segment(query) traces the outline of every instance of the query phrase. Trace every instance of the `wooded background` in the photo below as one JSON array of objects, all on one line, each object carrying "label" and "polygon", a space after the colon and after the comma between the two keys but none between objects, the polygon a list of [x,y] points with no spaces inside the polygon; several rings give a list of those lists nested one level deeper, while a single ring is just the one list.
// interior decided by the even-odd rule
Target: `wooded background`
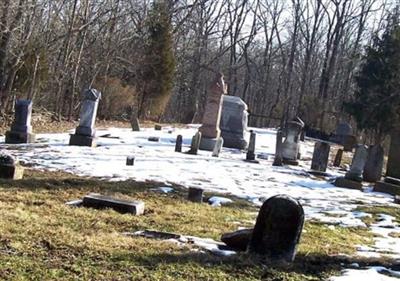
[{"label": "wooded background", "polygon": [[371,45],[373,36],[382,32],[395,3],[383,0],[179,0],[172,1],[117,0],[2,0],[0,6],[0,109],[2,114],[10,113],[15,98],[33,98],[35,109],[51,111],[57,119],[78,117],[81,91],[92,86],[103,92],[99,114],[100,118],[128,118],[132,106],[137,107],[141,118],[187,123],[201,121],[208,86],[217,71],[224,73],[230,95],[240,96],[249,106],[251,113],[262,117],[250,117],[251,125],[270,126],[278,124],[283,116],[288,119],[299,115],[308,125],[329,131],[340,121],[349,120],[349,116],[343,112],[343,102],[352,98],[355,86],[353,78],[359,66],[365,47]]}]

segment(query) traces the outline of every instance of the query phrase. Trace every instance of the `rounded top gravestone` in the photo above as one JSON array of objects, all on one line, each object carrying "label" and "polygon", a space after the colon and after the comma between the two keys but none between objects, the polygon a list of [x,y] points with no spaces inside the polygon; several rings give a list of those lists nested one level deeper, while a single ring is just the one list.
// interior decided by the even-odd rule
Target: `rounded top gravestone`
[{"label": "rounded top gravestone", "polygon": [[4,165],[13,166],[18,162],[15,158],[10,155],[6,154],[0,154],[0,165]]}]

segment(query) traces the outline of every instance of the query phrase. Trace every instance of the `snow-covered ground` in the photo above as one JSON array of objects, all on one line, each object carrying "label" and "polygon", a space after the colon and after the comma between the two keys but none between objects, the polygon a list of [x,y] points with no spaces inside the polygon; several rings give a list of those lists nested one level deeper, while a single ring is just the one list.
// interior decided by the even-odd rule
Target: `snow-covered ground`
[{"label": "snow-covered ground", "polygon": [[[313,147],[313,142],[309,141],[302,143],[302,155],[306,160],[297,167],[273,167],[272,164],[275,147],[275,130],[254,128],[257,134],[256,154],[261,154],[260,165],[243,161],[245,153],[238,150],[223,148],[219,158],[211,157],[211,152],[201,151],[196,155],[174,152],[175,140],[178,133],[183,136],[184,150],[189,150],[190,141],[197,129],[196,124],[184,128],[178,129],[170,127],[157,132],[153,129],[145,129],[140,132],[133,132],[129,129],[121,129],[115,128],[97,131],[97,136],[108,135],[115,138],[98,138],[98,148],[68,146],[69,134],[42,134],[37,136],[37,143],[28,145],[1,145],[2,150],[17,156],[22,161],[40,169],[61,170],[79,175],[98,177],[115,181],[130,179],[142,181],[151,180],[163,182],[167,185],[174,183],[189,187],[200,187],[208,191],[230,194],[245,198],[259,205],[266,198],[278,194],[287,194],[299,200],[303,205],[307,219],[313,219],[329,224],[344,226],[366,226],[360,218],[371,215],[354,210],[361,204],[383,204],[387,206],[393,205],[393,197],[386,194],[338,188],[327,181],[308,175]],[[360,245],[358,249],[360,255],[372,257],[384,255],[400,260],[400,239],[393,238],[388,234],[400,234],[400,226],[389,216],[382,215],[382,221],[372,226],[371,230],[380,236],[375,239],[375,245],[368,247]],[[135,156],[135,166],[126,166],[126,156]],[[338,170],[328,169],[330,174],[335,176],[343,174]],[[160,142],[149,142],[147,137],[160,137]],[[359,280],[353,278],[336,280]],[[377,268],[370,268],[378,274]],[[356,274],[351,271],[348,275]],[[3,137],[0,142],[5,142]]]}]

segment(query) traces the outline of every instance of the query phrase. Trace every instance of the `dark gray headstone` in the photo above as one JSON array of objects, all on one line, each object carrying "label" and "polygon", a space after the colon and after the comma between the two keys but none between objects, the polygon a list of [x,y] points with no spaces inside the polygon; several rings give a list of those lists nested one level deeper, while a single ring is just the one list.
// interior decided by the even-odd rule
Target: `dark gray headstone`
[{"label": "dark gray headstone", "polygon": [[250,131],[250,139],[247,153],[246,154],[246,160],[249,161],[254,161],[255,159],[255,151],[256,135],[257,134],[252,131]]},{"label": "dark gray headstone", "polygon": [[311,168],[311,169],[316,171],[325,172],[327,168],[328,164],[330,148],[329,144],[325,142],[316,142],[315,144],[312,161]]},{"label": "dark gray headstone", "polygon": [[139,123],[137,110],[136,108],[132,108],[132,111],[130,121],[132,129],[132,131],[140,131],[140,123]]},{"label": "dark gray headstone", "polygon": [[155,124],[154,129],[160,131],[162,130],[162,126],[158,124]]},{"label": "dark gray headstone", "polygon": [[188,200],[192,202],[198,203],[202,203],[203,201],[203,189],[199,188],[195,188],[191,187],[188,191]]},{"label": "dark gray headstone", "polygon": [[247,129],[248,119],[248,108],[246,103],[239,97],[233,96],[223,95],[223,103],[222,107],[220,125],[221,135],[224,140],[224,147],[241,149],[245,149],[247,147],[247,143],[245,139],[245,133]]},{"label": "dark gray headstone", "polygon": [[361,182],[363,178],[362,176],[366,161],[367,161],[368,153],[366,146],[362,144],[358,145],[354,154],[351,165],[350,170],[346,173],[345,178],[349,180],[358,181],[356,182]]},{"label": "dark gray headstone", "polygon": [[260,209],[250,242],[248,248],[249,252],[264,256],[268,259],[274,261],[283,260],[287,262],[292,262],[295,258],[297,246],[300,240],[301,235],[304,223],[304,212],[302,207],[298,201],[286,195],[278,195],[268,199],[262,206]]},{"label": "dark gray headstone", "polygon": [[11,130],[6,132],[6,137],[4,142],[12,144],[21,143],[33,143],[35,140],[35,136],[32,132],[31,120],[32,110],[32,101],[28,100],[17,100],[15,104],[15,115],[14,120],[11,126]]},{"label": "dark gray headstone", "polygon": [[388,157],[386,176],[394,178],[399,178],[400,180],[400,164],[399,166],[400,160],[400,130],[395,130],[397,131],[392,132],[391,136],[390,147]]},{"label": "dark gray headstone", "polygon": [[183,139],[182,135],[178,135],[176,139],[175,148],[175,152],[182,152],[182,147]]},{"label": "dark gray headstone", "polygon": [[343,123],[339,123],[336,128],[335,134],[341,136],[346,136],[351,135],[353,134],[353,130],[351,125],[350,124],[346,122],[341,122]]},{"label": "dark gray headstone", "polygon": [[282,144],[283,134],[281,130],[278,130],[276,136],[276,141],[275,156],[274,161],[272,165],[275,166],[281,166],[283,165],[282,152]]},{"label": "dark gray headstone", "polygon": [[191,146],[189,151],[186,153],[190,154],[197,155],[199,149],[202,136],[202,133],[198,131],[192,138]]},{"label": "dark gray headstone", "polygon": [[371,182],[375,182],[380,180],[381,179],[384,161],[384,150],[382,146],[380,145],[373,145],[368,148],[368,155],[366,163],[364,169],[363,173],[363,177],[364,181]]},{"label": "dark gray headstone", "polygon": [[221,237],[221,241],[223,242],[229,247],[235,250],[240,251],[246,251],[251,237],[252,235],[253,229],[242,229],[240,230],[228,233],[224,233]]},{"label": "dark gray headstone", "polygon": [[335,157],[333,165],[335,167],[340,167],[343,155],[343,149],[338,149],[338,150]]},{"label": "dark gray headstone", "polygon": [[133,156],[128,156],[126,160],[126,165],[129,166],[133,166],[134,164],[135,157]]},{"label": "dark gray headstone", "polygon": [[134,215],[142,215],[144,212],[144,202],[140,201],[132,201],[122,200],[94,193],[84,196],[82,204],[85,207],[90,207],[100,209],[107,208],[111,208],[119,212],[124,213],[130,213]]}]

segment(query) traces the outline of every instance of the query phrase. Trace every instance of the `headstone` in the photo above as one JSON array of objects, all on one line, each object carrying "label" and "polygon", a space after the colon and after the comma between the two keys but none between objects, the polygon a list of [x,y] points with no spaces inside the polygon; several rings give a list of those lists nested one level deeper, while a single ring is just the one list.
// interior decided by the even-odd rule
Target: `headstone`
[{"label": "headstone", "polygon": [[150,136],[152,137],[148,137],[148,141],[153,142],[159,142],[160,138],[158,137]]},{"label": "headstone", "polygon": [[95,89],[87,89],[84,93],[80,114],[80,121],[79,125],[76,129],[75,134],[71,135],[70,141],[69,145],[96,147],[95,134],[95,123],[97,112],[98,104],[101,97],[101,93]]},{"label": "headstone", "polygon": [[251,237],[252,235],[253,229],[242,229],[240,230],[228,233],[224,233],[221,237],[221,241],[223,242],[229,247],[235,250],[240,251],[246,251]]},{"label": "headstone", "polygon": [[204,150],[212,151],[215,145],[215,143],[220,136],[220,121],[221,117],[222,97],[227,92],[227,88],[224,81],[222,73],[218,73],[211,86],[208,93],[207,98],[202,124],[198,131],[202,133],[202,136],[199,149]]},{"label": "headstone", "polygon": [[274,161],[272,165],[275,166],[281,166],[283,165],[282,152],[282,144],[283,134],[281,130],[279,129],[277,132],[276,137],[276,141],[275,154]]},{"label": "headstone", "polygon": [[134,107],[133,106],[132,110],[130,122],[131,123],[132,131],[140,131],[140,125],[138,117],[137,109]]},{"label": "headstone", "polygon": [[182,147],[183,139],[182,135],[178,135],[176,139],[175,148],[175,152],[182,152]]},{"label": "headstone", "polygon": [[258,162],[255,158],[255,151],[256,135],[257,134],[252,131],[250,131],[250,139],[248,149],[246,155],[246,161],[250,162],[254,162],[258,163]]},{"label": "headstone", "polygon": [[213,150],[212,156],[215,157],[219,157],[219,155],[223,146],[224,142],[224,139],[221,137],[220,137],[215,144],[215,146]]},{"label": "headstone", "polygon": [[327,167],[329,158],[330,146],[328,143],[324,142],[316,142],[314,148],[311,167],[312,170],[322,172],[326,172]]},{"label": "headstone", "polygon": [[343,149],[338,149],[338,150],[335,157],[333,165],[335,167],[340,167],[343,155]]},{"label": "headstone", "polygon": [[298,165],[298,160],[297,162],[299,152],[299,148],[300,134],[303,129],[303,124],[298,122],[292,121],[291,121],[287,123],[286,132],[286,136],[285,140],[282,145],[282,152],[283,162],[288,164],[291,165]]},{"label": "headstone", "polygon": [[126,160],[126,165],[129,166],[133,166],[134,164],[135,157],[133,156],[128,156]]},{"label": "headstone", "polygon": [[142,215],[144,212],[144,206],[145,208],[144,202],[140,201],[132,201],[122,200],[94,193],[92,193],[83,197],[82,205],[85,207],[90,207],[100,209],[107,208],[111,208],[119,212],[124,213],[129,213],[135,215]]},{"label": "headstone", "polygon": [[198,203],[202,203],[203,201],[203,189],[199,188],[196,188],[190,187],[188,191],[188,200],[192,202]]},{"label": "headstone", "polygon": [[292,262],[295,258],[297,246],[300,240],[301,235],[304,223],[304,212],[302,207],[298,201],[286,195],[278,195],[268,199],[262,206],[260,209],[256,222],[248,247],[249,253],[254,253],[263,256],[272,261],[278,261],[282,260],[288,262]]},{"label": "headstone", "polygon": [[201,132],[198,131],[192,138],[190,150],[187,152],[188,154],[197,155],[199,148],[202,137],[202,136]]},{"label": "headstone", "polygon": [[10,144],[27,143],[31,143],[35,142],[35,136],[32,132],[31,122],[32,108],[32,101],[28,100],[17,100],[15,104],[15,115],[14,120],[11,127],[11,130],[6,132],[5,142]]},{"label": "headstone", "polygon": [[400,160],[400,130],[396,130],[391,133],[391,138],[389,151],[385,179],[382,181],[378,181],[374,187],[374,191],[388,193],[394,195],[400,195],[400,164],[399,166]]},{"label": "headstone", "polygon": [[24,169],[19,164],[18,160],[7,154],[0,154],[0,178],[5,179],[10,179],[15,180],[22,179],[23,177]]},{"label": "headstone", "polygon": [[400,204],[400,195],[395,195],[394,202],[396,204]]},{"label": "headstone", "polygon": [[337,125],[335,132],[331,138],[329,139],[344,146],[344,151],[352,151],[353,149],[357,144],[357,139],[353,134],[353,129],[351,125],[346,122],[342,122]]},{"label": "headstone", "polygon": [[155,124],[154,129],[159,131],[162,130],[162,126],[158,124]]},{"label": "headstone", "polygon": [[366,146],[362,145],[358,145],[355,152],[351,165],[350,170],[346,173],[344,178],[342,177],[337,178],[334,183],[335,186],[354,189],[362,190],[364,189],[362,183],[361,183],[363,178],[362,176],[365,164],[367,159],[368,153]]},{"label": "headstone", "polygon": [[245,133],[247,129],[248,119],[248,107],[246,103],[239,97],[233,96],[223,95],[223,100],[221,116],[220,125],[221,135],[224,140],[224,147],[242,149],[247,149],[247,142],[245,139]]},{"label": "headstone", "polygon": [[384,150],[382,146],[380,145],[373,145],[368,148],[368,155],[366,163],[364,169],[363,173],[363,177],[364,181],[371,182],[376,182],[380,180],[381,179],[384,161]]}]

